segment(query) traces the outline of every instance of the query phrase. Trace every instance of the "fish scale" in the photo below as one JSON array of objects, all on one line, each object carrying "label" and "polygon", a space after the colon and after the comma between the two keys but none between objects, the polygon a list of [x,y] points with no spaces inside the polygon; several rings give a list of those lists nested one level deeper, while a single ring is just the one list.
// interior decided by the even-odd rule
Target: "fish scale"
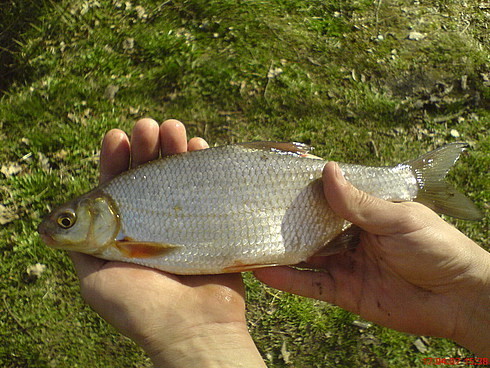
[{"label": "fish scale", "polygon": [[[47,243],[54,247],[84,252],[101,258],[135,263],[178,274],[207,274],[242,271],[272,265],[296,264],[318,254],[326,255],[349,249],[358,243],[359,229],[337,216],[328,205],[323,192],[322,171],[326,161],[310,155],[305,145],[267,142],[255,142],[246,144],[230,145],[166,157],[149,163],[124,173],[105,184],[57,209],[41,223],[39,231]],[[349,164],[339,164],[345,177],[357,188],[375,196],[392,201],[405,201],[416,200],[444,213],[464,218],[477,219],[481,214],[469,200],[442,180],[467,145],[451,144],[429,153],[416,160],[391,167],[371,167]]]}]

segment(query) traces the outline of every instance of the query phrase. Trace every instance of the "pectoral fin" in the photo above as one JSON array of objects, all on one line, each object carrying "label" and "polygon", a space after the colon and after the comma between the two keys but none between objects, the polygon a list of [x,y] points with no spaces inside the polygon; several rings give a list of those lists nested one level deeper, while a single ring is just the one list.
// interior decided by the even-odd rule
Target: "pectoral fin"
[{"label": "pectoral fin", "polygon": [[119,250],[119,251],[127,257],[132,258],[148,258],[160,256],[166,253],[176,249],[181,246],[171,244],[151,242],[143,242],[126,239],[115,241],[115,245]]}]

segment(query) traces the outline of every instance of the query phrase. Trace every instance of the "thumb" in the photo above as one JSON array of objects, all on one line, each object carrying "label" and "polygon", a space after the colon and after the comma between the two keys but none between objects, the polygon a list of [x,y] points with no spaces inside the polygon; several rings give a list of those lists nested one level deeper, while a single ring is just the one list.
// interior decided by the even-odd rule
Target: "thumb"
[{"label": "thumb", "polygon": [[414,216],[411,216],[412,211],[412,207],[419,205],[411,202],[399,203],[389,202],[373,196],[356,188],[345,179],[338,164],[331,161],[326,164],[323,171],[323,186],[325,195],[328,202],[333,211],[343,218],[369,232],[374,234],[385,235],[409,232],[413,225]]}]

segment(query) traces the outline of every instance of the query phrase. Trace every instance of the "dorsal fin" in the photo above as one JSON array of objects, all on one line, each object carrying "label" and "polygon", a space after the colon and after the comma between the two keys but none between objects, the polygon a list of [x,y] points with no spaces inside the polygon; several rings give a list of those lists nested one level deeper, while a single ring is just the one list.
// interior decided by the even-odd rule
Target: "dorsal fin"
[{"label": "dorsal fin", "polygon": [[314,150],[314,147],[302,143],[294,142],[283,142],[261,141],[251,142],[239,143],[238,145],[248,148],[262,150],[272,152],[287,154],[292,154],[301,157],[305,157],[317,159],[322,159],[319,157],[309,153]]}]

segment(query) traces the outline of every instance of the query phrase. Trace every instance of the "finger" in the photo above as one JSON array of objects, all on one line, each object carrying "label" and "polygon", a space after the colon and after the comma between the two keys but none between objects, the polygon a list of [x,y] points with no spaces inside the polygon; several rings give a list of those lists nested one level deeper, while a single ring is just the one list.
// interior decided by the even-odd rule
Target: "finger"
[{"label": "finger", "polygon": [[193,137],[188,143],[188,150],[190,151],[194,151],[204,149],[206,149],[210,147],[204,139],[197,137]]},{"label": "finger", "polygon": [[91,274],[98,271],[107,261],[100,259],[94,257],[89,255],[77,252],[69,251],[68,253],[74,265],[75,270],[81,281]]},{"label": "finger", "polygon": [[335,304],[335,283],[329,272],[320,272],[304,270],[299,270],[285,266],[283,267],[274,267],[255,270],[254,275],[262,282],[272,287],[286,292],[330,302]]},{"label": "finger", "polygon": [[161,151],[162,155],[168,155],[180,153],[187,152],[187,138],[185,126],[180,121],[173,119],[169,119],[162,123],[160,127],[160,133]]},{"label": "finger", "polygon": [[130,146],[128,137],[124,132],[118,129],[114,129],[105,134],[103,141],[100,156],[100,175],[99,182],[102,183],[106,182],[122,172],[128,170],[130,159]]},{"label": "finger", "polygon": [[374,234],[385,235],[414,231],[417,221],[413,209],[418,204],[410,203],[394,203],[377,198],[357,189],[345,179],[338,164],[334,162],[329,162],[324,166],[323,175],[324,193],[331,208],[341,217],[359,226],[365,230]]},{"label": "finger", "polygon": [[160,144],[159,139],[159,127],[157,122],[152,119],[145,118],[138,121],[134,126],[131,139],[131,167],[136,167],[143,163],[156,159],[159,155],[159,148]]}]

